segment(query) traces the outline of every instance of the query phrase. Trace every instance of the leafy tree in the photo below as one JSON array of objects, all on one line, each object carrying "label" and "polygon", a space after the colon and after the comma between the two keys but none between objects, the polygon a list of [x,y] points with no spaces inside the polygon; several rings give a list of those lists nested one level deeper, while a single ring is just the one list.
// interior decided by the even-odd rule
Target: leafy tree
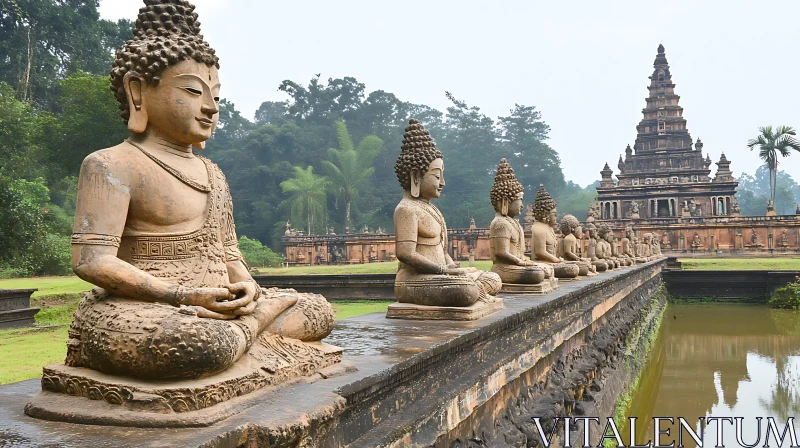
[{"label": "leafy tree", "polygon": [[354,147],[346,126],[343,122],[337,120],[335,124],[339,143],[339,149],[329,148],[329,159],[321,162],[322,168],[330,181],[330,189],[336,196],[340,196],[345,204],[345,228],[348,232],[351,228],[351,202],[358,197],[359,193],[367,184],[375,169],[371,165],[373,161],[382,148],[383,142],[376,136],[368,136],[361,140],[357,148]]},{"label": "leafy tree", "polygon": [[[771,180],[768,165],[761,165],[752,176],[744,172],[737,180],[739,184],[737,191],[737,197],[744,216],[759,216],[764,214],[764,208],[770,199],[771,191]],[[783,215],[794,214],[796,205],[800,196],[800,186],[787,172],[778,170],[775,176],[776,183],[774,207],[777,213]]]},{"label": "leafy tree", "polygon": [[290,194],[290,198],[283,202],[290,207],[292,219],[296,222],[307,221],[308,234],[312,234],[312,229],[320,229],[322,225],[321,218],[325,215],[326,205],[326,191],[330,182],[325,177],[314,175],[312,166],[308,166],[305,170],[299,167],[294,167],[295,176],[280,183],[283,192]]},{"label": "leafy tree", "polygon": [[33,109],[30,104],[16,99],[12,87],[0,80],[0,176],[7,176],[12,179],[27,177],[34,177],[43,171],[41,164],[37,163],[42,158],[41,144],[42,124],[49,115],[45,112],[38,112]]},{"label": "leafy tree", "polygon": [[45,235],[45,226],[41,208],[26,198],[22,192],[13,188],[13,182],[6,178],[0,177],[0,216],[4,216],[0,221],[0,248],[0,266],[9,266],[28,271],[33,271],[34,263],[30,249],[35,243]]},{"label": "leafy tree", "polygon": [[239,248],[247,264],[251,267],[274,267],[279,266],[283,261],[283,256],[272,251],[269,247],[263,246],[261,242],[255,239],[248,238],[243,235],[239,237]]},{"label": "leafy tree", "polygon": [[266,101],[261,104],[255,114],[255,123],[259,125],[270,124],[280,124],[282,120],[284,120],[288,112],[288,101],[283,101],[279,102],[273,101]]},{"label": "leafy tree", "polygon": [[795,130],[789,126],[779,126],[773,131],[772,125],[759,128],[759,135],[754,139],[748,140],[748,146],[751,151],[758,146],[759,150],[759,157],[763,160],[769,169],[770,177],[770,201],[774,205],[776,190],[778,160],[779,156],[787,157],[791,154],[791,150],[800,151],[800,141],[794,138],[796,134]]},{"label": "leafy tree", "polygon": [[76,176],[84,158],[94,151],[119,144],[129,135],[128,130],[119,116],[118,104],[109,88],[109,81],[107,76],[94,75],[79,71],[65,78],[60,83],[62,87],[58,102],[60,111],[47,126],[48,165],[50,169],[49,178],[53,180],[61,179],[66,176]]},{"label": "leafy tree", "polygon": [[114,22],[100,20],[97,0],[0,0],[0,62],[0,79],[16,87],[17,98],[21,100],[32,100],[43,106],[51,106],[50,101],[56,97],[54,93],[59,87],[58,80],[66,73],[81,70],[97,74],[106,74],[113,57],[113,51],[131,35],[132,22],[125,20]]}]

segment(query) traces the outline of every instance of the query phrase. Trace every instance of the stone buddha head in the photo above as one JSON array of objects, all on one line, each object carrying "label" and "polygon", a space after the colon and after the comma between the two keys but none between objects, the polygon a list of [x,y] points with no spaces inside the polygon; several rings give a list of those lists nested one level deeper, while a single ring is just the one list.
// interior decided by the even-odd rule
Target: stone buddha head
[{"label": "stone buddha head", "polygon": [[599,229],[599,234],[600,238],[610,243],[614,242],[613,241],[613,233],[608,225],[604,224],[602,224]]},{"label": "stone buddha head", "polygon": [[580,223],[576,217],[570,214],[566,214],[561,220],[560,225],[561,231],[564,236],[572,234],[575,238],[580,240],[582,236],[582,229]]},{"label": "stone buddha head", "polygon": [[521,214],[523,203],[524,188],[521,183],[517,180],[515,173],[504,157],[498,166],[494,182],[490,192],[490,199],[495,211],[504,216],[515,217]]},{"label": "stone buddha head", "polygon": [[120,104],[121,114],[132,134],[145,134],[174,143],[202,149],[206,140],[211,136],[217,124],[220,82],[218,77],[219,59],[200,33],[200,22],[192,4],[184,0],[145,0],[146,5],[140,9],[134,32],[135,36],[117,52],[111,73],[111,88]]},{"label": "stone buddha head", "polygon": [[588,223],[586,227],[586,229],[588,233],[589,239],[597,240],[598,238],[598,232],[597,228],[594,224],[590,223]]},{"label": "stone buddha head", "polygon": [[445,184],[444,175],[443,155],[436,147],[434,142],[429,133],[416,118],[411,118],[408,126],[405,130],[400,154],[396,162],[395,171],[399,181],[404,190],[409,192],[412,197],[427,200],[438,198]]},{"label": "stone buddha head", "polygon": [[557,204],[545,188],[543,184],[541,184],[537,192],[534,204],[533,214],[536,221],[544,223],[552,227],[557,226],[557,212],[556,208]]}]

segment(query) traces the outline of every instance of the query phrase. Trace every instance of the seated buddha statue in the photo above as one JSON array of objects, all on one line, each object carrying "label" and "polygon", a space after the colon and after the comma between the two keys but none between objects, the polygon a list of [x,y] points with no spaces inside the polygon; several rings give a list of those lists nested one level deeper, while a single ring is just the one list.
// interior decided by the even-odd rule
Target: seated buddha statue
[{"label": "seated buddha statue", "polygon": [[[89,154],[81,164],[72,241],[72,266],[78,277],[97,286],[81,299],[69,330],[65,365],[47,366],[42,384],[46,390],[93,397],[91,390],[65,387],[72,367],[93,369],[107,375],[159,381],[159,390],[167,390],[169,381],[205,378],[225,371],[241,360],[232,378],[247,371],[249,385],[242,385],[242,395],[277,380],[260,371],[274,366],[258,365],[277,345],[290,354],[305,341],[320,341],[333,330],[334,312],[323,296],[286,290],[262,289],[251,276],[238,246],[228,185],[220,167],[193,151],[202,149],[216,127],[219,116],[219,62],[214,50],[202,38],[193,5],[183,0],[148,0],[140,12],[132,38],[117,53],[110,80],[130,135],[123,143]],[[341,349],[332,358],[323,345],[305,345],[302,350],[313,355],[296,373],[308,375],[341,359]],[[175,403],[166,398],[177,413],[213,403],[217,400]]]},{"label": "seated buddha statue", "polygon": [[582,258],[580,252],[580,243],[583,233],[580,223],[575,216],[568,214],[561,218],[560,229],[563,236],[559,241],[558,256],[564,259],[566,263],[576,264],[579,268],[579,276],[592,276],[596,275],[596,269],[589,258]]},{"label": "seated buddha statue", "polygon": [[396,162],[395,171],[405,194],[394,211],[394,224],[396,243],[396,256],[399,261],[394,290],[399,304],[390,305],[387,317],[433,319],[473,319],[483,316],[485,312],[475,313],[452,310],[427,310],[420,307],[471,307],[492,312],[502,307],[502,299],[495,297],[503,284],[497,273],[459,267],[447,252],[447,226],[441,213],[430,201],[439,197],[445,184],[443,155],[437,148],[429,133],[416,118],[411,118],[405,131],[400,154]]},{"label": "seated buddha statue", "polygon": [[557,204],[541,183],[534,202],[533,212],[535,220],[532,226],[532,255],[538,261],[549,264],[553,267],[555,276],[560,279],[574,279],[579,276],[580,267],[574,264],[566,263],[556,255],[557,242],[554,227],[557,222]]},{"label": "seated buddha statue", "polygon": [[607,235],[607,239],[610,245],[611,249],[612,256],[619,262],[621,266],[630,266],[634,264],[633,261],[626,257],[621,256],[620,249],[619,251],[620,245],[619,241],[611,230]]},{"label": "seated buddha statue", "polygon": [[609,269],[614,269],[618,268],[622,265],[613,257],[611,245],[608,241],[608,235],[611,231],[610,226],[603,224],[598,228],[597,257],[606,261],[609,265]]},{"label": "seated buddha statue", "polygon": [[614,264],[607,261],[599,256],[598,251],[599,240],[597,228],[593,223],[587,223],[587,229],[588,237],[586,254],[592,264],[598,272],[604,272],[613,268]]},{"label": "seated buddha statue", "polygon": [[652,261],[652,250],[651,241],[652,233],[644,233],[642,237],[640,244],[640,256],[644,258],[648,261]]},{"label": "seated buddha statue", "polygon": [[[549,265],[528,260],[524,254],[525,239],[523,229],[517,218],[521,213],[523,205],[523,195],[524,187],[517,179],[513,169],[504,157],[498,166],[494,183],[490,192],[491,202],[496,212],[495,216],[490,226],[490,251],[493,264],[491,270],[499,275],[504,285],[503,291],[525,292],[525,289],[506,286],[508,284],[515,284],[538,285],[546,279],[554,279],[553,268]],[[530,292],[546,292],[535,288]],[[549,290],[550,282],[546,282]]]},{"label": "seated buddha statue", "polygon": [[638,257],[635,250],[636,240],[635,233],[632,227],[627,227],[625,231],[625,235],[621,241],[622,250],[622,254],[629,259],[634,261],[634,263],[642,263],[647,261],[644,258]]}]

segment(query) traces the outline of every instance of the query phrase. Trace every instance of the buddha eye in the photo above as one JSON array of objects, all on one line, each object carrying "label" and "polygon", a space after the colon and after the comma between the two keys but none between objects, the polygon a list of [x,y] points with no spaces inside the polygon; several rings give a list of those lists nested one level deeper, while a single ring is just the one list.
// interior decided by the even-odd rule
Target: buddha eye
[{"label": "buddha eye", "polygon": [[194,95],[201,95],[202,92],[199,90],[192,88],[187,88],[189,87],[183,89]]}]

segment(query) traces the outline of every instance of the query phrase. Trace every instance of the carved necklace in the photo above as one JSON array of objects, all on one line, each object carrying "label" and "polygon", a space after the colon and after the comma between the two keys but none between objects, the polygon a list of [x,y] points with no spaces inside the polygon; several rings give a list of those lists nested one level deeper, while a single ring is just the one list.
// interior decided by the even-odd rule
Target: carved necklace
[{"label": "carved necklace", "polygon": [[518,241],[521,248],[524,243],[525,239],[524,238],[524,231],[521,226],[518,220],[514,218],[510,217],[506,215],[502,215],[512,226],[516,230],[518,239]]},{"label": "carved necklace", "polygon": [[127,139],[126,142],[137,148],[149,158],[166,171],[185,184],[198,191],[206,193],[212,192],[210,186],[201,184],[191,179],[179,171],[173,168],[165,163],[137,144]]}]

